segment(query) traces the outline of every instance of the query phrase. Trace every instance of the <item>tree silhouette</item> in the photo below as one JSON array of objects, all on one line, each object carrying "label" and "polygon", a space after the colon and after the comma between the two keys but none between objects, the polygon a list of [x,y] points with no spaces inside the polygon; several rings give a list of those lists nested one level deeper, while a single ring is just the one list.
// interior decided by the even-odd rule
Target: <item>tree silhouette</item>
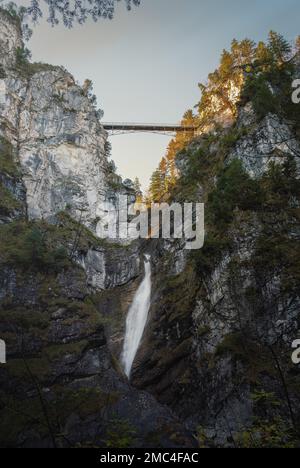
[{"label": "tree silhouette", "polygon": [[[15,12],[24,18],[29,18],[35,23],[44,16],[44,11],[47,11],[47,21],[53,26],[62,23],[67,27],[70,28],[76,23],[83,24],[91,17],[96,23],[99,19],[112,19],[114,16],[116,4],[123,0],[30,0],[29,6],[23,6],[19,9],[12,1],[4,6],[12,12]],[[124,0],[128,10],[131,10],[132,6],[137,6],[140,4],[140,0]],[[0,4],[2,4],[4,0],[0,0]]]}]

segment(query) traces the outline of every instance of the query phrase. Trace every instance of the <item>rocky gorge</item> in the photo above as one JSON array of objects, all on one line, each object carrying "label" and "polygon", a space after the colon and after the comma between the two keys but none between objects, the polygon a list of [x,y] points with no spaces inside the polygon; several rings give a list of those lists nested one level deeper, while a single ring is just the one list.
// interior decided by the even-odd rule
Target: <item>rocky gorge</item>
[{"label": "rocky gorge", "polygon": [[[0,337],[7,343],[7,364],[0,366],[0,445],[4,447],[200,447],[299,446],[299,368],[291,362],[291,345],[299,330],[300,283],[299,216],[300,127],[285,100],[280,85],[269,85],[277,107],[258,113],[257,97],[248,88],[241,96],[234,119],[222,123],[219,114],[217,124],[194,138],[175,156],[179,177],[169,199],[178,202],[190,201],[205,203],[207,231],[204,248],[189,254],[181,241],[153,239],[148,241],[112,242],[98,237],[107,202],[118,206],[118,195],[125,194],[134,200],[135,192],[116,175],[107,155],[107,138],[91,95],[62,67],[30,62],[25,58],[19,19],[0,9]],[[148,320],[129,381],[123,371],[120,360],[124,337],[127,312],[144,277],[144,254],[151,254],[152,292]],[[291,81],[298,66],[297,62],[289,77]]]}]

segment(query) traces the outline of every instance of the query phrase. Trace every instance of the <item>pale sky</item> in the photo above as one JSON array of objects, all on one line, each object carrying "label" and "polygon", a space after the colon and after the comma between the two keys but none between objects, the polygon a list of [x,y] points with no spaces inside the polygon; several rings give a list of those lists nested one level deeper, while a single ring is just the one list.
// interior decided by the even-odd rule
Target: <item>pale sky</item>
[{"label": "pale sky", "polygon": [[[217,65],[223,48],[229,48],[232,38],[241,39],[247,37],[256,40],[265,40],[270,29],[276,30],[292,41],[300,32],[300,0],[141,0],[141,6],[128,13],[120,1],[114,21],[89,22],[83,26],[77,26],[70,30],[60,27],[52,28],[44,20],[35,29],[28,46],[32,50],[33,60],[46,62],[65,66],[81,84],[87,77],[93,81],[99,105],[105,112],[104,121],[128,122],[171,123],[179,122],[184,112],[195,105],[201,99],[197,83],[205,81],[207,76]],[[164,154],[170,138],[158,135],[132,134],[124,136],[115,136],[110,139],[113,148],[112,157],[115,161],[119,172],[124,178],[138,176],[145,189],[151,174]]]}]

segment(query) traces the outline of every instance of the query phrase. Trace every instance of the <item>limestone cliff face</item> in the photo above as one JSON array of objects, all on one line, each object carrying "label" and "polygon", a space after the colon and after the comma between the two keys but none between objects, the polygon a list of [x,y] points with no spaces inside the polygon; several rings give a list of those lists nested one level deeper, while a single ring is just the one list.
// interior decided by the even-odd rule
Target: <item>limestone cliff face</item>
[{"label": "limestone cliff face", "polygon": [[240,138],[228,156],[228,162],[237,159],[241,160],[246,171],[253,177],[260,177],[266,172],[271,162],[278,164],[282,164],[289,155],[294,158],[298,169],[298,173],[300,173],[300,145],[292,123],[274,114],[268,114],[261,122],[257,123],[257,119],[251,103],[241,109],[237,124],[237,128],[248,128],[249,130],[246,135]]},{"label": "limestone cliff face", "polygon": [[99,123],[95,108],[80,86],[76,85],[72,75],[58,67],[36,66],[24,63],[19,71],[16,56],[16,50],[21,48],[22,44],[17,24],[5,22],[1,16],[0,31],[2,50],[8,50],[8,54],[3,54],[1,63],[6,75],[0,82],[1,121],[2,133],[17,149],[27,193],[28,214],[30,218],[42,218],[47,219],[68,207],[73,215],[94,231],[97,223],[102,215],[101,205],[105,200],[107,187],[106,178],[109,169],[104,149],[106,134]]},{"label": "limestone cliff face", "polygon": [[[23,203],[29,219],[43,219],[49,222],[55,222],[55,216],[63,210],[97,235],[106,223],[104,216],[107,203],[113,203],[117,208],[119,194],[128,195],[130,200],[135,199],[133,190],[123,185],[116,175],[111,172],[105,149],[107,135],[100,124],[97,111],[87,92],[77,84],[71,74],[62,68],[43,64],[32,64],[22,57],[23,46],[19,22],[0,9],[0,40],[1,48],[0,63],[2,71],[0,75],[0,137],[11,145],[15,161],[20,167],[19,185],[22,184]],[[105,259],[105,251],[90,250],[87,255],[80,255],[79,262],[88,272],[88,283],[96,289],[104,289],[107,285],[111,287],[128,282],[139,273],[138,254],[128,260],[124,259],[113,267],[109,266],[111,260]],[[20,187],[11,190],[20,192]],[[123,272],[118,272],[119,266]]]}]

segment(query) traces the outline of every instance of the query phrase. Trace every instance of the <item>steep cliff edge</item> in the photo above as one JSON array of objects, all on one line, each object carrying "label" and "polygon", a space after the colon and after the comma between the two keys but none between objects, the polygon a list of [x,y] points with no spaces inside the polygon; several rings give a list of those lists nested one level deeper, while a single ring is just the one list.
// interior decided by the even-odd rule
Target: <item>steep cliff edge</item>
[{"label": "steep cliff edge", "polygon": [[106,134],[99,122],[96,110],[90,97],[86,91],[75,83],[74,79],[64,68],[41,64],[32,64],[27,60],[17,20],[7,20],[9,15],[1,14],[0,32],[2,51],[1,61],[2,73],[0,84],[1,124],[1,135],[16,149],[26,190],[26,201],[28,208],[28,215],[30,219],[42,218],[46,220],[57,213],[68,208],[74,217],[93,230],[102,214],[97,211],[103,204],[108,187],[109,166],[105,152]]}]

